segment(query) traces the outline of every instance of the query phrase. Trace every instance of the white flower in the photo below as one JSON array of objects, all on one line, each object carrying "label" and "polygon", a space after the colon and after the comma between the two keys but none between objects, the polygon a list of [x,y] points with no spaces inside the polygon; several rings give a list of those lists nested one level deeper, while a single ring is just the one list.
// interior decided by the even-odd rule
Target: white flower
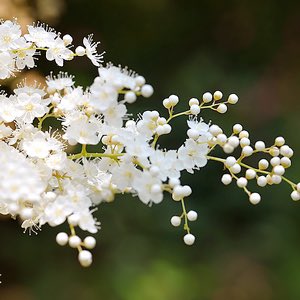
[{"label": "white flower", "polygon": [[0,140],[7,137],[11,135],[12,131],[12,129],[8,126],[3,125],[5,124],[0,124]]},{"label": "white flower", "polygon": [[14,203],[14,207],[18,212],[18,206],[26,200],[33,203],[39,200],[45,188],[44,182],[40,179],[39,171],[35,164],[26,159],[24,155],[12,147],[1,141],[0,142],[0,166],[1,164],[0,173],[0,204],[3,201],[8,204],[8,210],[13,209],[13,207],[9,205]]},{"label": "white flower", "polygon": [[131,162],[125,162],[118,165],[117,165],[111,170],[112,176],[112,183],[116,185],[119,190],[123,191],[127,188],[132,186],[132,181],[133,183],[134,178],[140,175],[140,173],[134,166]]},{"label": "white flower", "polygon": [[66,88],[71,87],[74,85],[74,76],[68,75],[68,73],[60,72],[57,76],[53,76],[51,72],[51,75],[46,77],[46,83],[48,87],[51,90],[55,90],[60,91]]},{"label": "white flower", "polygon": [[136,83],[136,79],[135,79],[137,75],[133,72],[129,70],[126,68],[122,69],[119,67],[114,66],[111,64],[109,64],[105,67],[100,67],[98,70],[100,78],[106,82],[116,87],[117,89],[121,89],[126,88],[131,90],[135,89],[137,85]]},{"label": "white flower", "polygon": [[72,212],[79,212],[86,209],[90,207],[92,203],[89,197],[88,196],[88,189],[84,186],[80,184],[76,184],[69,182],[71,181],[67,181],[64,185],[64,194],[57,197],[56,201],[57,203],[62,205]]},{"label": "white flower", "polygon": [[68,215],[69,215],[73,212],[72,211],[69,207],[64,205],[65,204],[60,203],[56,200],[55,202],[51,203],[48,204],[44,211],[44,215],[45,214],[43,218],[47,222],[48,222],[50,226],[57,226],[65,222],[66,219]]},{"label": "white flower", "polygon": [[72,89],[65,95],[61,98],[60,102],[57,106],[59,109],[65,112],[72,112],[80,106],[85,102],[88,103],[88,101],[87,97],[83,92],[82,88],[81,87],[77,87],[77,88]]},{"label": "white flower", "polygon": [[33,57],[36,52],[34,48],[31,48],[32,43],[28,43],[25,41],[26,40],[22,38],[18,40],[16,44],[17,45],[16,58],[15,56],[16,62],[16,67],[20,70],[24,69],[25,67],[32,68],[35,66],[34,57]]},{"label": "white flower", "polygon": [[33,120],[38,117],[42,117],[44,114],[48,112],[49,108],[47,107],[48,103],[42,99],[40,94],[34,93],[33,95],[29,95],[25,93],[20,93],[17,97],[17,104],[16,106],[18,110],[22,113],[19,117],[20,120],[26,123],[32,123]]},{"label": "white flower", "polygon": [[110,107],[117,105],[118,93],[116,89],[112,86],[98,81],[95,81],[91,87],[90,89],[91,93],[91,97],[90,102],[91,106],[93,107],[95,111],[101,113],[106,110]]},{"label": "white flower", "polygon": [[177,168],[178,168],[178,164],[179,164],[177,156],[177,151],[173,150],[170,150],[166,152],[160,150],[156,150],[151,153],[149,159],[150,157],[151,166],[150,171],[154,172],[157,170],[157,175],[162,181],[166,181],[167,177],[172,178],[178,178],[180,177],[180,173]]},{"label": "white flower", "polygon": [[83,230],[89,231],[91,233],[95,233],[98,231],[100,223],[96,221],[93,217],[92,212],[88,210],[84,210],[78,213],[77,214],[79,218],[79,227]]},{"label": "white flower", "polygon": [[0,79],[5,79],[11,77],[15,71],[15,62],[13,58],[9,53],[5,52],[0,52]]},{"label": "white flower", "polygon": [[89,144],[93,145],[98,144],[100,138],[98,135],[98,126],[95,124],[91,123],[86,119],[79,119],[77,120],[71,121],[69,126],[67,126],[65,130],[65,135],[64,133],[63,138],[70,141],[74,140],[79,143],[82,144]]},{"label": "white flower", "polygon": [[205,137],[207,141],[208,140],[212,138],[212,134],[209,131],[210,126],[204,122],[202,121],[204,120],[197,121],[197,119],[195,118],[188,120],[187,123],[190,129],[197,133],[198,136],[202,136],[204,140],[205,139]]},{"label": "white flower", "polygon": [[61,38],[57,37],[55,40],[50,43],[48,43],[48,49],[46,52],[46,58],[50,61],[56,60],[55,61],[58,66],[63,66],[64,60],[69,60],[72,58],[73,52],[66,47],[63,40]]},{"label": "white flower", "polygon": [[14,93],[17,95],[22,94],[20,93],[25,93],[29,95],[38,94],[42,97],[44,97],[46,94],[45,90],[42,88],[40,88],[40,84],[39,84],[36,82],[35,81],[33,85],[27,85],[26,80],[26,79],[14,89]]},{"label": "white flower", "polygon": [[92,34],[82,40],[85,47],[87,56],[95,66],[100,66],[100,64],[103,60],[103,52],[102,54],[98,54],[97,51],[97,47],[99,43],[100,42],[93,42],[93,36]]},{"label": "white flower", "polygon": [[39,132],[34,135],[32,139],[24,140],[22,146],[27,155],[34,158],[46,158],[50,153],[51,148],[43,133]]},{"label": "white flower", "polygon": [[161,181],[157,178],[153,176],[148,172],[143,172],[139,171],[139,175],[135,177],[133,183],[133,187],[137,192],[139,198],[143,203],[148,204],[153,202],[154,203],[160,203],[163,199],[163,192],[162,185]]},{"label": "white flower", "polygon": [[51,43],[54,41],[57,36],[57,35],[53,29],[49,27],[42,24],[37,24],[39,25],[27,26],[28,32],[29,33],[24,35],[25,39],[30,42],[34,42],[37,46],[38,47],[46,47]]},{"label": "white flower", "polygon": [[207,162],[206,154],[208,153],[208,144],[206,143],[202,144],[202,143],[199,144],[192,139],[187,139],[183,147],[182,145],[178,150],[178,158],[181,163],[182,163],[182,167],[180,166],[179,165],[179,169],[186,169],[188,172],[193,173],[193,168],[199,168],[205,166]]},{"label": "white flower", "polygon": [[[25,138],[22,144],[22,147],[28,156],[35,158],[44,158],[48,157],[51,151],[60,152],[62,149],[62,144],[54,137],[50,137],[50,134],[46,132],[39,131],[26,138]],[[52,164],[56,163],[55,162],[53,157],[51,161],[50,157],[48,163]],[[63,156],[61,156],[61,159],[63,159]],[[58,159],[57,156],[56,159]]]},{"label": "white flower", "polygon": [[104,112],[103,110],[104,119],[107,124],[111,126],[118,127],[122,127],[123,122],[123,118],[125,115],[127,111],[126,106],[123,104],[117,104],[119,105],[112,106],[107,109]]},{"label": "white flower", "polygon": [[17,47],[17,42],[21,35],[21,29],[20,25],[15,22],[13,22],[9,20],[8,20],[0,24],[0,50],[6,50],[13,49]]},{"label": "white flower", "polygon": [[67,156],[65,152],[60,152],[51,155],[47,157],[46,156],[45,162],[48,167],[54,170],[62,170],[66,167],[65,166],[67,160]]},{"label": "white flower", "polygon": [[2,120],[7,123],[14,121],[17,118],[15,117],[19,117],[22,113],[17,107],[17,103],[16,98],[15,96],[11,96],[8,98],[3,95],[1,95],[0,98],[0,120]]}]

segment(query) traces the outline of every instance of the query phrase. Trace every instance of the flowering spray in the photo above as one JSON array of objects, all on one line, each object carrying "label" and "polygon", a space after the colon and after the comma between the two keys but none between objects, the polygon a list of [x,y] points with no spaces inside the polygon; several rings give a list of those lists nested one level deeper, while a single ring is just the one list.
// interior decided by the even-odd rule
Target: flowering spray
[{"label": "flowering spray", "polygon": [[[0,79],[8,79],[22,69],[36,67],[37,55],[46,52],[46,58],[60,66],[78,56],[87,56],[98,69],[99,75],[90,87],[75,86],[74,77],[62,72],[46,77],[46,86],[42,88],[37,84],[29,86],[24,83],[18,86],[10,96],[0,93],[0,213],[22,220],[22,228],[34,233],[47,223],[51,226],[57,226],[67,221],[71,233],[59,232],[56,237],[57,243],[62,246],[67,245],[78,250],[78,260],[82,266],[86,267],[92,264],[92,255],[89,250],[95,247],[96,239],[89,235],[82,240],[76,233],[76,227],[93,234],[100,230],[100,223],[91,215],[100,203],[113,201],[116,194],[130,193],[148,205],[161,203],[165,193],[170,193],[174,201],[180,204],[180,214],[171,218],[171,224],[176,227],[183,225],[185,233],[183,240],[186,245],[193,245],[195,240],[188,223],[197,220],[197,212],[186,209],[186,198],[192,194],[191,187],[182,183],[180,179],[184,171],[191,173],[205,166],[210,159],[224,164],[225,173],[220,180],[225,186],[235,181],[238,187],[244,190],[251,204],[257,205],[262,199],[259,193],[250,191],[247,187],[248,181],[254,181],[261,187],[285,182],[291,186],[291,198],[296,201],[300,199],[300,185],[291,181],[284,176],[286,169],[290,167],[293,151],[285,142],[284,137],[277,137],[272,146],[266,146],[263,141],[251,142],[247,131],[239,124],[234,125],[231,133],[226,135],[218,125],[205,123],[199,116],[200,112],[208,109],[224,114],[230,105],[238,103],[238,96],[232,93],[226,100],[220,91],[204,93],[201,99],[193,98],[188,101],[186,110],[181,112],[175,110],[180,99],[174,94],[163,100],[163,105],[166,109],[166,116],[161,116],[158,111],[144,111],[134,121],[127,112],[127,105],[135,102],[138,96],[149,97],[153,94],[153,87],[145,82],[145,78],[125,68],[117,67],[111,64],[103,65],[103,54],[97,52],[98,43],[94,43],[91,35],[83,39],[83,46],[77,46],[73,52],[72,38],[69,34],[64,36],[42,23],[27,26],[28,32],[23,36],[19,24],[15,20],[0,22]],[[171,150],[161,149],[158,144],[160,136],[171,134],[173,119],[187,116],[187,140],[177,149]],[[43,125],[46,118],[56,118],[62,126],[54,131],[49,127]],[[261,153],[266,157],[260,159],[257,166],[250,166],[245,160],[256,153]],[[216,147],[222,148],[226,158],[213,156]],[[72,153],[71,148],[77,144],[81,145],[80,153]],[[99,152],[91,152],[88,145],[98,145]]]}]

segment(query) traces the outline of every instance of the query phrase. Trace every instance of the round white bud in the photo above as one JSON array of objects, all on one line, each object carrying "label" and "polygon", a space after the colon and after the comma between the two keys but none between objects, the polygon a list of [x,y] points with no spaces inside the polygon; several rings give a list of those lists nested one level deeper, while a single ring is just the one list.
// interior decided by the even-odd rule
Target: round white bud
[{"label": "round white bud", "polygon": [[163,106],[168,109],[172,107],[172,105],[169,99],[170,98],[167,98],[163,100]]},{"label": "round white bud", "polygon": [[249,197],[249,200],[252,204],[256,205],[257,204],[261,201],[261,197],[260,194],[256,193],[251,193]]},{"label": "round white bud", "polygon": [[66,46],[70,45],[72,43],[73,39],[71,36],[72,35],[67,34],[63,36],[63,41],[65,45]]},{"label": "round white bud", "polygon": [[184,195],[183,191],[183,187],[179,185],[178,185],[174,187],[173,190],[172,196],[173,200],[178,201],[179,201],[184,197],[183,193]]},{"label": "round white bud", "polygon": [[177,178],[170,178],[168,183],[173,189],[175,186],[179,186],[180,184],[180,180]]},{"label": "round white bud", "polygon": [[192,105],[190,108],[191,114],[196,115],[198,115],[200,113],[200,109],[199,105]]},{"label": "round white bud", "polygon": [[173,216],[170,221],[173,226],[176,227],[180,226],[181,222],[181,218],[178,216]]},{"label": "round white bud", "polygon": [[95,238],[91,236],[87,236],[84,240],[84,246],[88,249],[93,249],[96,245],[96,240]]},{"label": "round white bud", "polygon": [[273,173],[277,175],[281,175],[280,176],[284,174],[285,172],[285,170],[283,166],[281,165],[276,165],[273,169]]},{"label": "round white bud", "polygon": [[241,139],[245,137],[245,138],[249,138],[249,134],[248,131],[244,130],[242,130],[239,134],[239,138]]},{"label": "round white bud", "polygon": [[58,233],[56,236],[56,240],[57,244],[61,246],[65,246],[68,242],[69,238],[67,234],[68,233],[62,232]]},{"label": "round white bud", "polygon": [[148,84],[146,84],[142,86],[141,90],[141,94],[142,96],[147,98],[152,96],[152,95],[154,91],[152,86]]},{"label": "round white bud", "polygon": [[233,131],[235,134],[239,134],[242,130],[243,128],[241,124],[235,124],[233,127]]},{"label": "round white bud", "polygon": [[242,137],[240,141],[240,145],[243,149],[243,147],[251,145],[250,144],[250,140],[248,138],[244,137],[243,138]]},{"label": "round white bud", "polygon": [[217,137],[218,144],[219,142],[221,145],[226,143],[227,141],[227,136],[224,134],[218,134]]},{"label": "round white bud", "polygon": [[191,187],[187,185],[183,185],[185,186],[182,186],[183,190],[183,196],[185,197],[189,197],[187,196],[191,195],[192,191]]},{"label": "round white bud", "polygon": [[90,251],[86,250],[81,250],[83,251],[80,251],[78,255],[78,259],[81,265],[81,266],[86,267],[90,266],[92,263],[92,255]]},{"label": "round white bud", "polygon": [[253,152],[253,148],[250,146],[245,146],[242,150],[243,155],[246,156],[251,156]]},{"label": "round white bud", "polygon": [[228,101],[230,104],[236,104],[238,101],[238,96],[235,94],[231,94],[230,96],[229,94]]},{"label": "round white bud", "polygon": [[267,178],[264,176],[259,176],[257,179],[257,185],[261,187],[265,187],[267,184]]},{"label": "round white bud", "polygon": [[214,100],[217,100],[215,101],[222,99],[223,95],[221,91],[216,91],[213,95]]},{"label": "round white bud", "polygon": [[269,164],[269,162],[265,159],[261,159],[258,164],[259,169],[262,170],[266,170],[268,168]]},{"label": "round white bud", "polygon": [[271,176],[272,180],[272,183],[276,184],[280,184],[282,181],[282,177],[279,175],[275,175],[277,174]]},{"label": "round white bud", "polygon": [[165,134],[165,131],[163,126],[162,125],[158,125],[160,126],[157,126],[156,130],[156,134],[160,136],[161,135]]},{"label": "round white bud", "polygon": [[223,151],[227,154],[229,154],[233,152],[234,151],[234,147],[228,143],[226,143],[223,147]]},{"label": "round white bud", "polygon": [[229,185],[232,181],[232,176],[229,174],[224,174],[221,179],[222,183],[225,185]]},{"label": "round white bud", "polygon": [[245,174],[246,178],[250,180],[255,178],[256,176],[256,171],[252,169],[248,169]]},{"label": "round white bud", "polygon": [[209,131],[212,135],[217,136],[219,134],[223,133],[222,129],[217,125],[211,125],[209,129]]},{"label": "round white bud", "polygon": [[142,76],[138,76],[135,78],[135,82],[137,86],[141,86],[145,84],[146,81],[144,77]]},{"label": "round white bud", "polygon": [[235,157],[231,156],[228,156],[225,161],[225,163],[224,163],[226,167],[232,167],[236,162],[237,161]]},{"label": "round white bud", "polygon": [[270,162],[273,167],[279,165],[280,165],[281,160],[280,159],[279,157],[273,157],[270,161]]},{"label": "round white bud", "polygon": [[154,111],[150,111],[150,118],[153,120],[157,120],[159,117],[159,112],[155,110]]},{"label": "round white bud", "polygon": [[172,106],[176,106],[178,104],[179,100],[178,96],[176,95],[170,95],[169,98],[169,100]]},{"label": "round white bud", "polygon": [[255,149],[259,151],[261,151],[265,150],[266,147],[264,142],[262,141],[257,141],[255,144]]},{"label": "round white bud", "polygon": [[155,184],[151,186],[151,193],[156,194],[160,193],[162,189],[161,190],[161,185],[157,184]]},{"label": "round white bud", "polygon": [[282,157],[280,161],[280,164],[285,168],[289,168],[291,166],[291,162],[290,158],[286,157]]},{"label": "round white bud", "polygon": [[275,140],[275,145],[279,147],[283,146],[285,143],[285,139],[282,137],[277,137]]},{"label": "round white bud", "polygon": [[241,166],[240,165],[236,163],[237,164],[234,164],[231,168],[230,166],[230,170],[233,174],[237,174],[241,172]]},{"label": "round white bud", "polygon": [[202,98],[204,103],[208,103],[208,102],[212,101],[213,97],[211,93],[209,92],[207,92],[203,94]]},{"label": "round white bud", "polygon": [[193,129],[189,129],[187,132],[188,137],[195,140],[199,138],[200,132],[197,130]]},{"label": "round white bud", "polygon": [[80,218],[78,214],[73,214],[69,216],[67,220],[68,220],[68,223],[73,226],[77,226],[80,220]]},{"label": "round white bud", "polygon": [[278,148],[276,147],[271,147],[270,152],[269,152],[271,156],[275,157],[278,156],[279,156],[280,152]]},{"label": "round white bud", "polygon": [[226,104],[222,103],[217,107],[217,112],[222,113],[222,114],[227,112],[227,108],[228,109]]},{"label": "round white bud", "polygon": [[300,184],[299,182],[296,186],[298,192],[300,192]]},{"label": "round white bud", "polygon": [[80,56],[84,56],[86,53],[86,51],[84,47],[80,46],[78,46],[75,50],[76,55]]},{"label": "round white bud", "polygon": [[246,178],[242,177],[241,177],[237,179],[237,183],[236,181],[238,187],[242,188],[246,187],[248,182]]},{"label": "round white bud", "polygon": [[164,130],[164,134],[169,134],[171,132],[172,128],[169,124],[166,124],[162,125],[162,126]]},{"label": "round white bud", "polygon": [[70,236],[69,239],[69,246],[72,248],[76,248],[81,244],[81,240],[78,236],[74,235],[72,236]]},{"label": "round white bud", "polygon": [[228,143],[233,147],[235,148],[238,147],[239,143],[239,138],[236,136],[230,136],[228,139]]},{"label": "round white bud", "polygon": [[197,219],[198,215],[196,211],[191,210],[187,213],[187,217],[189,221],[195,221]]},{"label": "round white bud", "polygon": [[184,243],[187,245],[193,245],[195,241],[195,236],[189,233],[190,234],[186,234],[183,239],[184,239]]},{"label": "round white bud", "polygon": [[189,106],[195,105],[199,106],[199,100],[195,98],[191,98],[189,101]]},{"label": "round white bud", "polygon": [[291,194],[291,196],[292,200],[296,201],[300,200],[300,193],[297,191],[293,191]]},{"label": "round white bud", "polygon": [[290,146],[284,145],[280,147],[280,154],[284,156],[289,158],[292,157],[293,153],[293,150],[289,147]]},{"label": "round white bud", "polygon": [[135,93],[131,91],[128,91],[125,95],[125,97],[124,98],[127,103],[134,103],[136,101],[137,97]]}]

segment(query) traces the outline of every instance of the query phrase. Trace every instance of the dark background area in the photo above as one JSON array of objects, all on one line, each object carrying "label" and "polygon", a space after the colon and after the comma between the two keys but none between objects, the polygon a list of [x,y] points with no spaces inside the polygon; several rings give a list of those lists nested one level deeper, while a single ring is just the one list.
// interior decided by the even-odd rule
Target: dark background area
[{"label": "dark background area", "polygon": [[[149,208],[134,198],[119,196],[113,203],[101,205],[95,214],[102,224],[102,229],[97,235],[98,244],[94,252],[94,264],[88,269],[81,268],[72,249],[56,245],[54,236],[65,228],[51,228],[44,226],[39,234],[30,237],[23,233],[17,222],[4,218],[0,219],[0,271],[1,275],[0,299],[35,299],[176,300],[182,299],[191,300],[294,300],[300,298],[300,206],[289,198],[290,188],[284,184],[261,189],[256,187],[251,188],[262,193],[263,200],[257,207],[250,204],[246,195],[234,185],[226,187],[219,182],[223,172],[221,165],[211,162],[194,175],[184,175],[184,181],[192,186],[193,194],[187,202],[188,208],[196,210],[200,218],[191,225],[197,240],[194,246],[188,247],[182,243],[183,232],[170,226],[169,219],[180,211],[180,206],[167,196],[162,204]],[[283,135],[295,152],[292,168],[286,174],[294,181],[300,180],[300,152],[299,130],[300,96],[299,92],[300,74],[300,1],[236,1],[116,0],[34,1],[11,1],[17,5],[11,12],[11,17],[20,15],[22,2],[28,9],[28,20],[35,19],[45,20],[64,34],[68,33],[73,36],[76,44],[81,44],[83,37],[93,32],[96,40],[101,40],[101,50],[106,51],[105,61],[129,67],[145,77],[154,86],[155,94],[149,99],[142,99],[133,105],[130,111],[135,114],[147,109],[162,109],[162,100],[171,94],[177,94],[181,100],[177,110],[185,108],[190,97],[200,97],[206,91],[222,90],[224,94],[237,93],[241,100],[224,115],[206,112],[202,115],[205,121],[213,120],[228,132],[233,124],[241,123],[249,130],[252,141],[263,139],[270,145],[276,136]],[[84,57],[65,64],[64,70],[74,74],[78,85],[90,85],[98,70]],[[166,147],[179,144],[185,137],[185,120],[174,123],[174,131],[170,138],[162,138],[161,143]],[[42,59],[39,63],[41,73],[45,75],[58,68]],[[50,18],[42,15],[53,7],[55,1],[60,5],[59,11]]]}]

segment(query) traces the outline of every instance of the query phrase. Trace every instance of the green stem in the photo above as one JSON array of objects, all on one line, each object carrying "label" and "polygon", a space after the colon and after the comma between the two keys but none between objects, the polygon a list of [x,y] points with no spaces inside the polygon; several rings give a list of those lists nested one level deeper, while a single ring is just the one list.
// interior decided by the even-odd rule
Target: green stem
[{"label": "green stem", "polygon": [[188,231],[186,232],[189,233],[190,233],[190,229],[188,225],[188,221],[187,214],[185,206],[184,199],[181,199],[182,211],[183,211],[184,221],[184,230]]}]

